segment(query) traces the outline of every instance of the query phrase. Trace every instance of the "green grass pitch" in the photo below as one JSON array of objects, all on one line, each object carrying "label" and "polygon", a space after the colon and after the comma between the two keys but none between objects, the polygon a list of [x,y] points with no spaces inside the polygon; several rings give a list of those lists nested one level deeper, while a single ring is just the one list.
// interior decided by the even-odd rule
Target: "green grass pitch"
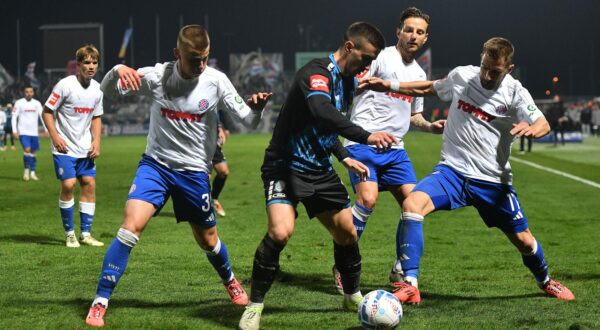
[{"label": "green grass pitch", "polygon": [[[552,276],[571,288],[578,299],[568,302],[548,298],[538,289],[516,250],[498,230],[486,228],[473,208],[434,213],[425,220],[425,250],[420,279],[423,304],[417,307],[406,306],[401,327],[417,329],[494,329],[498,328],[581,329],[600,328],[600,255],[598,251],[600,235],[600,189],[518,163],[513,162],[516,189],[533,232],[544,248]],[[59,184],[55,177],[47,139],[43,139],[38,157],[38,182],[22,182],[22,152],[0,152],[0,329],[85,329],[84,318],[93,297],[106,247],[69,249],[64,246],[64,236],[57,206]],[[232,306],[216,274],[193,239],[189,226],[184,223],[177,225],[169,203],[161,214],[152,220],[131,255],[128,267],[113,295],[105,318],[107,328],[134,329],[230,329],[236,327],[243,309]],[[357,315],[341,310],[341,297],[335,293],[330,272],[333,260],[331,239],[318,222],[309,220],[300,205],[295,234],[281,256],[281,274],[268,294],[261,324],[264,329],[345,329],[358,327]],[[259,169],[269,135],[231,136],[224,150],[232,171],[220,199],[228,214],[218,220],[221,239],[228,245],[234,271],[248,289],[254,251],[266,230],[263,192]],[[102,154],[97,163],[97,205],[93,234],[108,245],[119,229],[124,202],[145,144],[145,137],[107,137],[102,142]],[[400,211],[389,194],[383,193],[360,243],[363,260],[362,292],[387,287],[387,276],[395,257],[394,235]],[[534,144],[534,153],[517,157],[600,183],[600,142],[591,139],[583,144],[555,148],[540,144]],[[405,141],[419,178],[427,174],[439,160],[440,137],[418,133],[410,133]],[[336,164],[341,177],[347,183],[347,174]]]}]

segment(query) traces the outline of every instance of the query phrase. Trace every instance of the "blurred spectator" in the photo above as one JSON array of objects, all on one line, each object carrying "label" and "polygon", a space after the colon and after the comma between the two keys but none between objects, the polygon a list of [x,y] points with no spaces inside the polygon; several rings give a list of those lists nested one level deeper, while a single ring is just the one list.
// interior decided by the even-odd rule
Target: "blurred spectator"
[{"label": "blurred spectator", "polygon": [[591,120],[592,130],[592,134],[595,134],[596,136],[600,136],[600,100],[593,102],[592,109]]},{"label": "blurred spectator", "polygon": [[527,140],[527,152],[531,152],[532,151],[532,147],[533,139],[531,136],[525,137],[526,136],[521,136],[520,139],[520,147],[519,154],[525,154],[525,148],[524,150],[525,140]]},{"label": "blurred spectator", "polygon": [[558,142],[558,136],[560,132],[561,145],[564,145],[564,134],[566,123],[568,122],[568,118],[565,115],[565,109],[562,101],[558,95],[554,95],[554,102],[548,110],[547,116],[546,116],[551,128],[554,135],[554,145],[556,146]]},{"label": "blurred spectator", "polygon": [[581,111],[580,118],[582,135],[585,137],[589,136],[591,132],[590,126],[592,117],[592,103],[591,101],[586,103]]},{"label": "blurred spectator", "polygon": [[4,151],[7,147],[7,139],[10,139],[11,146],[10,149],[14,151],[15,150],[16,150],[13,133],[12,125],[13,105],[9,102],[4,110],[6,121],[2,128],[4,135],[2,139],[2,145],[4,149]]}]

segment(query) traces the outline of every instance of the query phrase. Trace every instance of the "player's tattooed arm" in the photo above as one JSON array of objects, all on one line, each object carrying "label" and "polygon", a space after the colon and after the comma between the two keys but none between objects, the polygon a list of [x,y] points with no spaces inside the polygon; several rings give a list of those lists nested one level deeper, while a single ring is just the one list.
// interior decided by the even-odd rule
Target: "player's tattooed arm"
[{"label": "player's tattooed arm", "polygon": [[414,127],[418,128],[419,130],[436,134],[442,134],[444,128],[446,120],[439,120],[434,122],[430,122],[425,119],[421,113],[413,113],[410,119],[410,124]]}]

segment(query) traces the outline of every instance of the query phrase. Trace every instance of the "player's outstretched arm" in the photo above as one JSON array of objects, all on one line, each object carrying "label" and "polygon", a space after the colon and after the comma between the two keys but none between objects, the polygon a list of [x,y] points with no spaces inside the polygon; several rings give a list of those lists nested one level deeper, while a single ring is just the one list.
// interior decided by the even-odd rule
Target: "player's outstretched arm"
[{"label": "player's outstretched arm", "polygon": [[379,92],[385,92],[389,91],[406,95],[418,97],[421,96],[433,96],[438,95],[433,87],[433,81],[421,81],[405,82],[389,81],[376,77],[366,77],[359,80],[359,84],[358,89],[361,90],[367,89]]},{"label": "player's outstretched arm", "polygon": [[514,136],[519,137],[524,136],[528,137],[530,136],[534,138],[540,138],[546,135],[550,132],[550,125],[544,117],[540,117],[534,121],[531,125],[525,121],[520,122],[517,124],[513,124],[513,129],[509,132]]},{"label": "player's outstretched arm", "polygon": [[144,75],[133,69],[124,65],[117,65],[110,70],[105,76],[101,83],[101,89],[107,96],[115,96],[119,94],[124,94],[130,90],[135,92],[140,90],[142,87],[142,79]]},{"label": "player's outstretched arm", "polygon": [[55,124],[54,114],[52,110],[46,107],[45,106],[42,115],[42,119],[47,129],[52,142],[56,150],[61,153],[67,153],[68,149],[65,141],[58,133]]},{"label": "player's outstretched arm", "polygon": [[435,134],[442,134],[444,129],[446,120],[438,120],[434,122],[430,122],[425,119],[421,113],[415,113],[411,115],[410,124],[414,127],[418,128],[420,130],[425,132],[429,132]]}]

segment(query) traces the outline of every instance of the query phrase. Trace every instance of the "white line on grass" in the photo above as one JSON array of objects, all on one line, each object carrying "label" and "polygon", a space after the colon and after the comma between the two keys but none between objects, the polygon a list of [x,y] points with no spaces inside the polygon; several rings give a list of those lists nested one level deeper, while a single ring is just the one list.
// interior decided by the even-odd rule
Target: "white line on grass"
[{"label": "white line on grass", "polygon": [[511,161],[515,161],[516,162],[525,164],[533,167],[539,169],[561,176],[566,177],[571,179],[588,185],[596,188],[600,188],[600,184],[596,182],[585,179],[571,174],[553,169],[548,167],[542,166],[532,162],[513,157],[511,157]]}]

